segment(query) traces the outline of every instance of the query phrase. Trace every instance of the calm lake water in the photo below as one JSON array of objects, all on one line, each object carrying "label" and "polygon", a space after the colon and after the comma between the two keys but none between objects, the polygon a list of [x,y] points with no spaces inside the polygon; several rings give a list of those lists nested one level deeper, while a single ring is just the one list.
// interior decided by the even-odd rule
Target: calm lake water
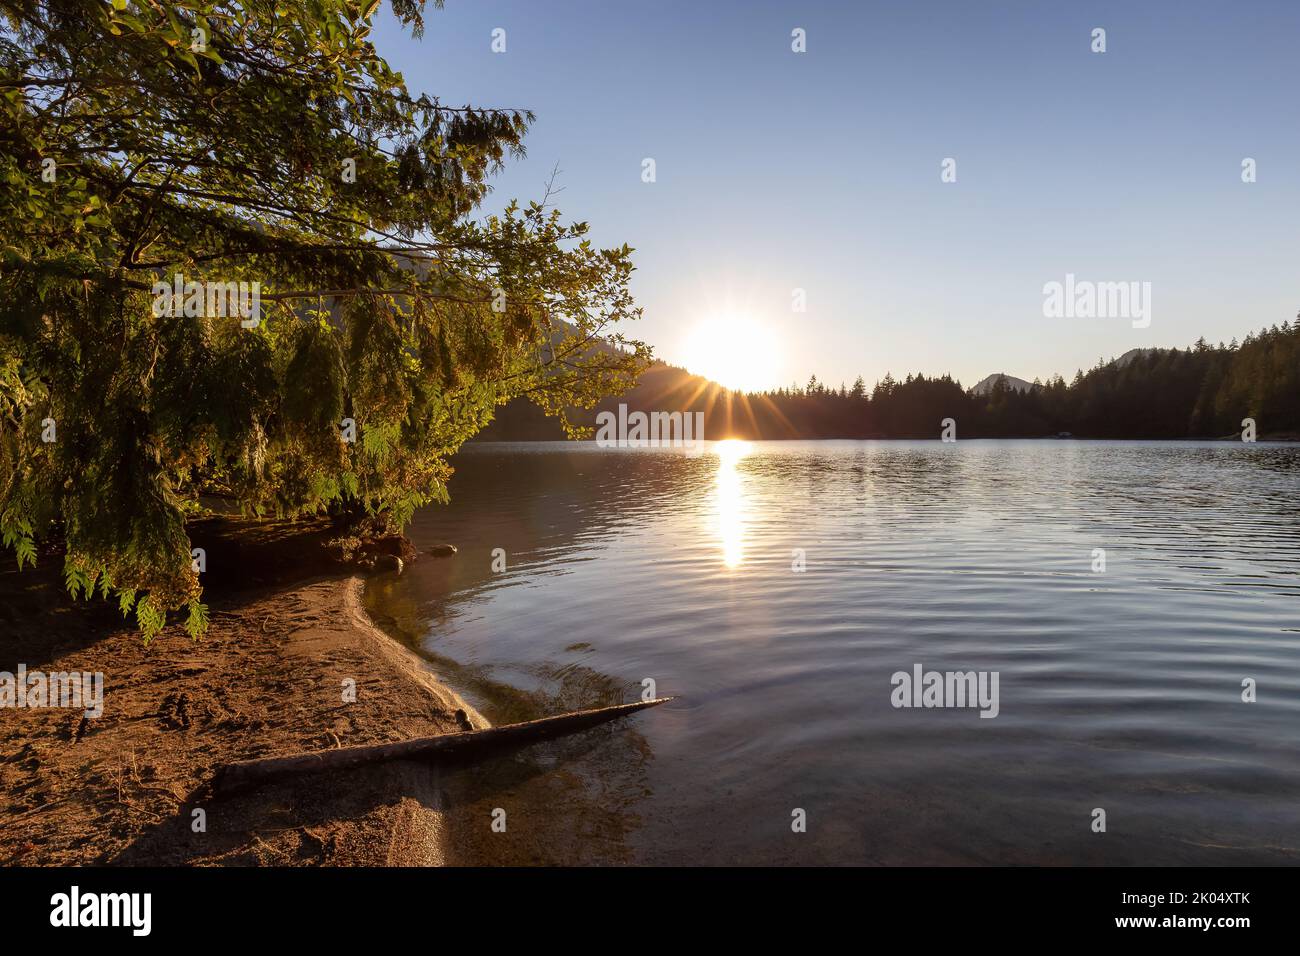
[{"label": "calm lake water", "polygon": [[[496,723],[640,697],[643,678],[680,700],[592,732],[443,774],[454,862],[506,863],[1109,864],[1248,864],[1300,862],[1300,447],[1278,443],[960,442],[766,442],[714,445],[702,456],[548,443],[475,445],[457,457],[451,505],[423,510],[409,532],[420,547],[451,541],[460,553],[371,581],[367,599],[375,616],[429,659],[439,673]],[[902,709],[891,706],[892,674],[924,670],[999,672],[999,716],[983,720],[973,708]],[[506,809],[506,833],[491,832],[491,812]],[[1257,682],[1257,702],[1242,702],[1244,678]],[[1105,808],[1106,833],[1093,833],[1094,808]],[[792,832],[794,809],[806,811],[807,832]],[[1105,549],[1105,572],[1094,572],[1094,549]],[[493,549],[504,550],[506,570],[493,571]],[[806,571],[792,571],[796,548],[805,554]]]}]

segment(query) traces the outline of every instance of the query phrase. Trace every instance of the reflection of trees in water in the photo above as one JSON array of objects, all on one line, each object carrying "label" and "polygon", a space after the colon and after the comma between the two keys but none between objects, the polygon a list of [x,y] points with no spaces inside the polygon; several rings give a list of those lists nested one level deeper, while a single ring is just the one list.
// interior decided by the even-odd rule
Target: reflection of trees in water
[{"label": "reflection of trees in water", "polygon": [[[460,550],[451,560],[424,558],[403,575],[373,577],[366,590],[366,609],[386,630],[429,661],[440,676],[498,725],[589,707],[637,700],[642,687],[597,671],[579,661],[547,661],[510,669],[525,676],[528,690],[494,679],[492,665],[467,666],[429,650],[425,636],[453,627],[458,616],[483,612],[492,589],[554,571],[556,565],[591,557],[583,553],[632,515],[656,509],[696,481],[708,485],[717,464],[661,455],[614,455],[577,451],[557,455],[472,453],[460,457],[451,487],[452,506],[424,509],[409,532],[420,549],[448,540]],[[448,825],[448,863],[617,863],[631,860],[626,838],[639,824],[635,806],[649,791],[647,765],[652,756],[648,741],[636,730],[636,717],[469,765],[444,765],[440,782]],[[491,832],[492,811],[499,806],[507,811],[507,832]],[[507,572],[491,571],[493,548],[507,551]],[[578,643],[565,650],[580,655],[591,647]]]},{"label": "reflection of trees in water", "polygon": [[[717,470],[716,456],[689,457],[677,452],[584,450],[533,452],[526,445],[503,452],[473,450],[454,459],[456,473],[450,483],[451,506],[433,506],[420,510],[407,533],[421,550],[442,542],[454,543],[460,552],[452,559],[422,558],[408,573],[418,579],[419,587],[410,586],[408,578],[378,578],[369,586],[379,608],[398,621],[447,623],[446,617],[485,590],[504,584],[520,573],[548,573],[553,565],[578,559],[620,527],[635,524],[645,517],[668,514],[686,498],[709,492]],[[492,573],[493,549],[505,550],[508,570],[503,574]]]},{"label": "reflection of trees in water", "polygon": [[[649,717],[445,773],[450,861],[498,863],[1061,863],[1200,862],[1236,858],[1278,863],[1286,852],[1261,846],[1258,813],[1284,815],[1286,724],[1269,724],[1278,748],[1240,754],[1240,734],[1168,687],[1209,680],[1231,648],[1188,642],[1185,632],[1221,633],[1245,652],[1272,656],[1288,635],[1235,600],[1247,588],[1267,614],[1294,593],[1294,447],[1213,443],[936,442],[852,445],[764,444],[734,465],[746,513],[744,568],[727,575],[711,529],[720,458],[485,450],[463,464],[453,506],[424,513],[426,542],[454,541],[458,592],[433,594],[423,568],[451,578],[437,563],[416,566],[396,581],[374,579],[411,623],[412,644],[442,619],[457,636],[428,646],[496,664],[478,671],[438,665],[499,723],[637,695],[596,667],[624,676],[662,675],[661,688],[687,697]],[[906,660],[989,656],[1022,680],[1017,718],[991,735],[981,722],[908,724],[863,687],[886,679],[900,654]],[[1124,846],[1105,849],[1069,822],[1080,785],[1122,793],[1135,824]],[[818,541],[820,567],[835,572],[785,586],[789,545]],[[1092,587],[1085,557],[1097,541],[1128,552],[1103,590]],[[1168,798],[1189,782],[1203,795],[1170,841]],[[1224,760],[1240,760],[1253,777],[1248,791],[1224,782]],[[491,575],[490,550],[509,547],[510,573]],[[805,835],[790,832],[791,807],[806,808],[812,825]],[[1145,667],[1113,669],[1110,653],[1140,654]],[[594,573],[534,587],[582,562]],[[496,807],[507,810],[507,833],[491,832]],[[1277,789],[1254,782],[1276,772]]]}]

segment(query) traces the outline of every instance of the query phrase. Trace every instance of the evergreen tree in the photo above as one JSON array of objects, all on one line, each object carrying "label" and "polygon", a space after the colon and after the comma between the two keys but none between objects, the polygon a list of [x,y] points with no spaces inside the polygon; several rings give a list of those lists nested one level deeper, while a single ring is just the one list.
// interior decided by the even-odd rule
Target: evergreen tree
[{"label": "evergreen tree", "polygon": [[[0,535],[22,565],[34,562],[39,539],[60,536],[66,545],[65,572],[72,594],[114,594],[149,637],[161,627],[169,610],[186,608],[190,633],[201,634],[207,621],[184,523],[204,494],[226,495],[251,515],[303,515],[332,510],[401,526],[421,504],[445,499],[448,455],[489,421],[496,406],[522,394],[559,416],[627,387],[646,360],[645,346],[616,332],[618,322],[638,316],[628,290],[631,250],[593,248],[584,223],[566,224],[545,200],[475,220],[491,174],[522,148],[531,113],[453,105],[409,91],[369,39],[379,0],[0,0],[0,372]],[[159,290],[179,275],[198,289],[260,288],[260,312],[231,318],[202,293],[171,315]],[[423,0],[392,0],[397,19],[416,36],[423,30]]]}]

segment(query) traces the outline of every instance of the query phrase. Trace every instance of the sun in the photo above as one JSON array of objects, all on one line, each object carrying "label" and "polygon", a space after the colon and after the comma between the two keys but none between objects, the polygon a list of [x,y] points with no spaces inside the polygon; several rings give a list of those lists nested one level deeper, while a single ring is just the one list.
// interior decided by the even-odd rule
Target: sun
[{"label": "sun", "polygon": [[704,321],[693,330],[687,342],[686,366],[692,373],[706,377],[733,391],[757,391],[772,387],[776,375],[778,350],[775,337],[762,323],[739,316],[722,316]]}]

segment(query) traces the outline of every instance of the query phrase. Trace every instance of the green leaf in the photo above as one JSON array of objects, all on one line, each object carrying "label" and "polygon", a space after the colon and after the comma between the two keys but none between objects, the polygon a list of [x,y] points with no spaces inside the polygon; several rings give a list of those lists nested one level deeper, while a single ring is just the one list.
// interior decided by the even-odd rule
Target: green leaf
[{"label": "green leaf", "polygon": [[192,639],[197,640],[204,636],[208,628],[209,622],[209,613],[206,605],[196,599],[190,601],[188,607],[189,612],[185,626]]}]

